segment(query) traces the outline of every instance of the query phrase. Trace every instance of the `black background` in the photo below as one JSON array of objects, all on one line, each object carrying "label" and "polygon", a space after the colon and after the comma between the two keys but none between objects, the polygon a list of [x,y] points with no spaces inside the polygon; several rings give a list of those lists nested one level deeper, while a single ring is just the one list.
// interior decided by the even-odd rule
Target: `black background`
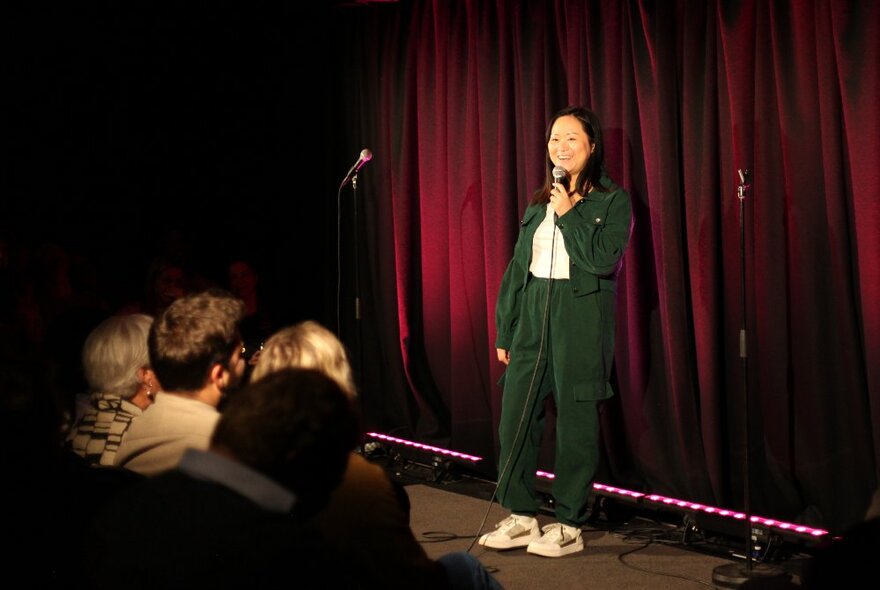
[{"label": "black background", "polygon": [[105,298],[114,306],[139,295],[149,260],[170,248],[185,251],[195,273],[222,284],[227,256],[241,251],[258,265],[263,288],[292,321],[309,317],[327,321],[335,315],[337,185],[358,154],[342,153],[340,108],[331,4],[269,8],[251,3],[128,5],[109,3],[61,3],[48,11],[40,7],[13,8],[7,22],[7,150],[1,230],[19,244],[57,243],[74,257],[91,261]]}]

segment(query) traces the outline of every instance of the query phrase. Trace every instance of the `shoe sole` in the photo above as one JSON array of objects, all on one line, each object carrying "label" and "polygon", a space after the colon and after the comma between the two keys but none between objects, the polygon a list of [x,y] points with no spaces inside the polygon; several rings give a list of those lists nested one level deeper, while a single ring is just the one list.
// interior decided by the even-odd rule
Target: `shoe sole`
[{"label": "shoe sole", "polygon": [[512,539],[491,539],[491,533],[483,535],[479,540],[478,544],[485,547],[495,549],[511,549],[525,547],[529,546],[534,541],[541,538],[540,534],[536,532],[526,536],[519,537]]},{"label": "shoe sole", "polygon": [[536,543],[530,543],[527,548],[527,552],[533,554],[548,557],[560,557],[584,550],[584,546],[582,538],[578,538],[578,540],[570,544],[561,547],[556,545],[548,545]]}]

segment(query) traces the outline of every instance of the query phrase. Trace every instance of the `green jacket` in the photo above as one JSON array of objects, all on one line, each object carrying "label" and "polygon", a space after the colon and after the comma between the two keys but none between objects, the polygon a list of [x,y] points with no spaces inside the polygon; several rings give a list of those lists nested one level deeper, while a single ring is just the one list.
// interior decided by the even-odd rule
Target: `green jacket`
[{"label": "green jacket", "polygon": [[[631,234],[632,216],[630,196],[625,190],[611,181],[607,176],[602,176],[601,183],[608,192],[592,191],[557,221],[570,260],[569,285],[575,297],[583,297],[597,291],[615,291],[616,275]],[[521,296],[528,278],[534,234],[545,216],[546,204],[529,205],[523,217],[513,256],[504,274],[496,305],[496,348],[509,350],[519,320]]]}]

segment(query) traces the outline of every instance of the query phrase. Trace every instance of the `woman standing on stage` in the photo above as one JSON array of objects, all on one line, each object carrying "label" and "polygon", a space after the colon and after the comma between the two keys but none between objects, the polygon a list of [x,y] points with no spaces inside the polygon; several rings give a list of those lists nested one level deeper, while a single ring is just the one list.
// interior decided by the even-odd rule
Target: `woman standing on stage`
[{"label": "woman standing on stage", "polygon": [[[610,180],[605,170],[602,133],[597,115],[584,107],[570,106],[553,115],[547,130],[547,180],[535,194],[524,215],[514,253],[504,275],[496,306],[497,358],[507,365],[502,381],[504,390],[499,430],[500,446],[498,493],[500,503],[512,513],[478,541],[487,548],[504,549],[527,546],[528,552],[555,558],[582,550],[581,528],[587,517],[587,503],[599,457],[598,402],[614,395],[609,383],[614,350],[616,277],[631,233],[632,218],[629,194]],[[536,518],[540,503],[535,487],[538,454],[544,428],[544,401],[552,391],[557,409],[553,493],[557,523],[540,528]]]}]

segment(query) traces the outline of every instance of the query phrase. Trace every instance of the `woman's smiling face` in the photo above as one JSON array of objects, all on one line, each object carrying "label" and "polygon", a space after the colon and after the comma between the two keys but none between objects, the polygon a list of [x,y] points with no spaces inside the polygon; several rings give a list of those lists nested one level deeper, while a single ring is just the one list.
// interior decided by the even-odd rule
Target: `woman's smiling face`
[{"label": "woman's smiling face", "polygon": [[567,170],[572,179],[570,186],[574,186],[574,182],[579,174],[586,166],[593,149],[593,143],[579,120],[574,115],[567,115],[558,118],[552,126],[548,145],[549,157],[553,164],[561,166]]}]

